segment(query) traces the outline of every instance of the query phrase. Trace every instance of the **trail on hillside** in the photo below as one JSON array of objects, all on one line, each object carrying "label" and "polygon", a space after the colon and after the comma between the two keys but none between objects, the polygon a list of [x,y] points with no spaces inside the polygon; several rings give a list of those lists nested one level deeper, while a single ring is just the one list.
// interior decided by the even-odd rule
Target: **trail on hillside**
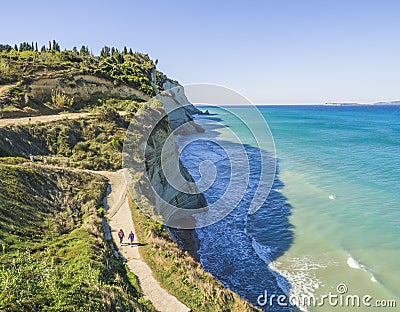
[{"label": "trail on hillside", "polygon": [[[175,297],[162,288],[152,274],[150,267],[142,260],[138,249],[139,245],[137,241],[137,236],[135,232],[130,209],[128,203],[127,189],[123,175],[123,169],[117,172],[99,171],[90,171],[104,176],[109,179],[110,191],[107,197],[107,204],[109,221],[109,225],[111,229],[111,234],[121,256],[127,261],[127,265],[130,271],[134,273],[138,279],[141,288],[143,292],[144,298],[150,300],[155,308],[159,311],[164,312],[187,312],[191,310]],[[125,236],[123,244],[119,245],[118,233],[119,229],[123,229]],[[131,230],[135,235],[135,241],[133,245],[129,245],[127,237]]]},{"label": "trail on hillside", "polygon": [[[105,176],[109,181],[109,191],[105,202],[107,210],[108,222],[111,231],[111,235],[118,252],[114,253],[125,260],[129,269],[137,278],[145,299],[150,300],[155,308],[161,312],[190,312],[189,308],[181,302],[174,296],[170,294],[163,288],[153,276],[150,268],[141,258],[138,248],[139,248],[130,209],[128,203],[127,189],[122,169],[116,172],[104,171],[96,171],[83,169],[63,167],[52,165],[47,166],[55,169],[69,169],[75,171],[88,172]],[[73,119],[85,117],[91,113],[69,113],[62,115],[50,115],[30,117],[0,119],[0,126],[15,125],[21,125],[42,122],[48,122],[60,120],[68,118]],[[117,233],[122,228],[125,233],[124,244],[120,245]],[[132,245],[128,245],[128,235],[132,230],[135,235],[135,243]]]},{"label": "trail on hillside", "polygon": [[[96,113],[84,112],[79,112],[77,113],[67,113],[63,114],[45,115],[27,117],[23,117],[1,118],[0,116],[0,127],[10,125],[22,125],[38,123],[43,123],[61,120],[68,119],[77,119],[86,117],[91,116],[96,116]],[[119,116],[124,116],[130,113],[124,111],[118,111]]]},{"label": "trail on hillside", "polygon": [[71,113],[65,114],[49,115],[45,115],[29,117],[25,117],[5,118],[0,118],[0,127],[10,125],[23,125],[36,123],[56,121],[58,120],[69,119],[76,119],[86,117],[92,114],[87,112],[86,112],[83,112],[79,113]]}]

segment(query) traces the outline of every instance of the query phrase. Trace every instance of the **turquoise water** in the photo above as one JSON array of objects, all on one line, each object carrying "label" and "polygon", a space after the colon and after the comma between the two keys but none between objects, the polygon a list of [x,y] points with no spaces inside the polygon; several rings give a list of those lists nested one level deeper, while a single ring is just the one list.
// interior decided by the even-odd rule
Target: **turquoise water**
[{"label": "turquoise water", "polygon": [[[275,141],[278,166],[277,176],[270,196],[261,209],[252,216],[245,213],[246,200],[242,201],[226,221],[198,230],[202,245],[199,251],[203,266],[225,284],[254,303],[262,288],[278,293],[282,292],[294,297],[306,294],[317,296],[335,290],[338,284],[346,284],[349,294],[369,295],[376,299],[395,299],[400,306],[400,191],[400,107],[338,107],[316,106],[267,106],[258,108],[268,123]],[[245,125],[235,121],[234,116],[225,110],[209,107],[212,116],[198,116],[197,122],[206,126],[207,118],[217,118],[233,132],[241,133],[241,140],[252,145],[252,139],[246,137]],[[192,156],[206,143],[198,142],[197,147],[188,148],[181,158],[195,177],[195,161]],[[221,237],[227,231],[230,239],[246,242],[237,247],[215,242],[216,236]],[[338,311],[341,307],[308,307],[299,305],[302,310],[321,311]],[[226,260],[232,253],[237,255],[236,263],[226,270]],[[230,107],[230,112],[246,113],[247,107]],[[215,190],[205,194],[208,200],[218,195]],[[217,136],[213,135],[214,140],[224,140],[224,130]],[[250,164],[257,167],[257,158],[250,158]],[[275,306],[270,311],[289,311]],[[248,191],[250,197],[253,188],[250,184]],[[253,274],[251,279],[242,277]],[[251,264],[246,257],[252,257]],[[346,312],[350,307],[342,307]],[[395,311],[386,307],[385,311]],[[363,311],[362,307],[354,310]],[[249,146],[248,153],[253,147]],[[274,283],[267,283],[272,279]]]}]

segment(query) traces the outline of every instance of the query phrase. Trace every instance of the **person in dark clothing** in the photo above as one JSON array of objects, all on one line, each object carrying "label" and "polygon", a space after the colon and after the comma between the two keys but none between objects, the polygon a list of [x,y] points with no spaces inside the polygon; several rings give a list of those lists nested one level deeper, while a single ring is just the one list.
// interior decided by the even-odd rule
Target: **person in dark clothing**
[{"label": "person in dark clothing", "polygon": [[119,233],[118,231],[118,236],[120,240],[120,244],[122,245],[123,239],[125,235],[122,229],[120,229]]},{"label": "person in dark clothing", "polygon": [[134,239],[134,232],[133,234],[132,230],[128,236],[129,241],[130,240],[131,245],[133,245]]}]

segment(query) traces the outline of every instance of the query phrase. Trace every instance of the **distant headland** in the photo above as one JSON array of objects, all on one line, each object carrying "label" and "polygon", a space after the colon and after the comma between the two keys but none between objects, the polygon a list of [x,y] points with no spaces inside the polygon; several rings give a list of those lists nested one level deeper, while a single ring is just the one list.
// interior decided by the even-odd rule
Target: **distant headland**
[{"label": "distant headland", "polygon": [[391,101],[387,102],[381,101],[383,102],[369,103],[355,103],[357,102],[351,103],[332,102],[329,102],[325,103],[325,105],[330,106],[377,106],[396,105],[400,105],[400,101]]}]

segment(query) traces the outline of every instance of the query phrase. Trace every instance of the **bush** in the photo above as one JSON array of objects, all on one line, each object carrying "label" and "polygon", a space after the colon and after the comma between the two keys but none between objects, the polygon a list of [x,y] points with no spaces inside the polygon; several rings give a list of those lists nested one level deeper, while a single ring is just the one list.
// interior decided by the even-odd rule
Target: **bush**
[{"label": "bush", "polygon": [[66,94],[59,90],[52,90],[51,93],[51,98],[52,104],[55,108],[59,109],[68,108],[72,106],[73,104],[73,97],[70,97],[66,95]]},{"label": "bush", "polygon": [[66,170],[55,170],[33,166],[0,164],[0,179],[5,182],[0,184],[0,311],[10,312],[47,311],[154,311],[143,299],[142,301],[138,290],[130,281],[126,267],[114,257],[112,250],[105,240],[98,212],[102,209],[100,205],[106,192],[106,178],[91,174],[77,173]]}]

